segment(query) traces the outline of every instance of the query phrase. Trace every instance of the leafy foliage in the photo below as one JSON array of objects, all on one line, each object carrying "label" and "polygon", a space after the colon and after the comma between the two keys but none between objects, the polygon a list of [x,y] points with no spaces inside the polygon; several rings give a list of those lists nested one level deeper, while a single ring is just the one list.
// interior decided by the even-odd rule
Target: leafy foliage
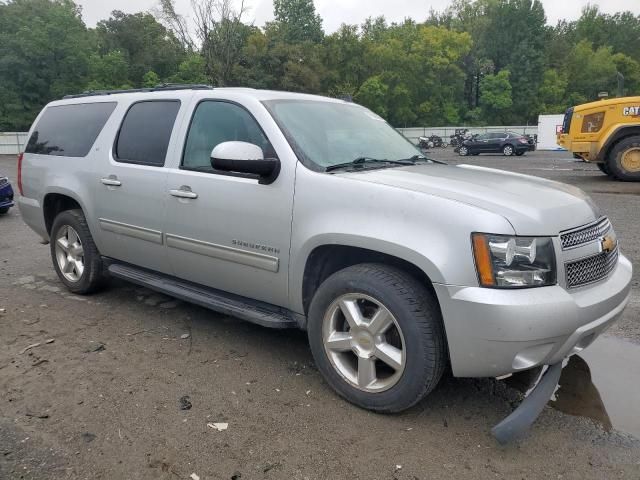
[{"label": "leafy foliage", "polygon": [[410,19],[390,25],[383,17],[366,19],[362,25],[343,25],[336,31],[326,35],[312,0],[274,0],[274,20],[261,28],[244,23],[245,3],[228,0],[191,0],[192,11],[182,16],[174,7],[175,0],[159,0],[154,13],[126,14],[118,10],[89,30],[82,21],[80,8],[70,0],[0,0],[0,130],[26,130],[44,104],[66,94],[90,90],[151,87],[160,83],[210,83],[215,85],[278,89],[353,98],[397,126],[505,123],[514,124],[535,122],[539,113],[560,113],[569,105],[595,100],[599,92],[640,94],[640,16],[627,11],[605,15],[595,6],[586,6],[577,22],[560,21],[554,26],[548,26],[541,0],[452,0],[450,7],[440,13],[432,11],[422,24]]}]

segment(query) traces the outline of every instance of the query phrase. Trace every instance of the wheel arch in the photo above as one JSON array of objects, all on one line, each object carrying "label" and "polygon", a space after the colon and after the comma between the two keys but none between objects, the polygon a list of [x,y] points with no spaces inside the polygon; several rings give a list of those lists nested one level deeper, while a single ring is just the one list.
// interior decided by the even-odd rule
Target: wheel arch
[{"label": "wheel arch", "polygon": [[298,300],[305,315],[308,313],[309,306],[317,288],[332,274],[347,267],[363,263],[377,263],[396,267],[407,273],[417,280],[427,288],[433,291],[433,282],[440,280],[441,276],[433,264],[427,265],[419,265],[409,253],[400,251],[396,248],[367,248],[343,241],[338,243],[321,243],[312,248],[305,260],[301,281],[301,287],[298,293]]},{"label": "wheel arch", "polygon": [[74,192],[61,188],[54,188],[47,192],[43,198],[42,207],[46,230],[47,234],[50,235],[54,219],[60,212],[73,209],[81,209],[83,212],[87,212],[80,198]]},{"label": "wheel arch", "polygon": [[640,136],[640,124],[636,125],[625,125],[616,127],[608,137],[598,154],[596,158],[596,162],[604,162],[608,161],[611,152],[617,143],[630,136]]}]

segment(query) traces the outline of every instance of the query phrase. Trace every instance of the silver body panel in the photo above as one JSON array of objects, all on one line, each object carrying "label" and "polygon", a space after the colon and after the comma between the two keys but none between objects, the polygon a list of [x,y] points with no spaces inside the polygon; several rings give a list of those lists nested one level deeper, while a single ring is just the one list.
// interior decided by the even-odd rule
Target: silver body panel
[{"label": "silver body panel", "polygon": [[[42,207],[46,194],[59,192],[75,199],[83,208],[97,246],[104,255],[224,291],[248,297],[304,314],[302,287],[306,263],[315,248],[328,245],[354,246],[398,257],[420,268],[432,282],[442,310],[453,371],[456,376],[497,376],[538,365],[552,363],[585,347],[620,315],[629,297],[632,266],[622,254],[606,279],[578,288],[567,288],[563,264],[598,252],[598,239],[562,251],[559,233],[596,222],[602,217],[590,199],[577,188],[542,179],[477,167],[427,164],[359,172],[329,174],[312,171],[299,162],[292,149],[261,101],[276,98],[303,98],[321,101],[338,101],[318,97],[243,89],[217,89],[213,90],[124,94],[107,98],[119,104],[85,159],[26,154],[23,163],[24,196],[17,199],[24,219],[43,239],[48,239]],[[203,99],[223,99],[241,104],[252,114],[266,134],[280,159],[282,169],[274,184],[260,185],[256,180],[180,169],[181,156],[193,109]],[[479,288],[470,241],[471,232],[554,237],[559,279],[556,286],[516,290]],[[113,158],[112,146],[125,111],[132,102],[153,98],[179,99],[182,105],[174,127],[164,168],[117,163]],[[106,101],[101,96],[53,102],[58,104]],[[183,198],[170,194],[186,185],[198,198]],[[115,175],[121,186],[101,183]]]}]

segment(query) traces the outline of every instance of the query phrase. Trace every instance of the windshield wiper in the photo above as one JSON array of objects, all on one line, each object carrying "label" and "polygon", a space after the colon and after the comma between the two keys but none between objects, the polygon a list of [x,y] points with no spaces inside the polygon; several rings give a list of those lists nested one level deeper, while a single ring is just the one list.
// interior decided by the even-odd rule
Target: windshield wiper
[{"label": "windshield wiper", "polygon": [[339,169],[352,167],[356,167],[363,166],[367,164],[376,164],[399,165],[412,165],[416,163],[413,159],[399,160],[377,159],[369,157],[359,157],[350,162],[346,162],[333,165],[326,167],[325,171],[327,172]]},{"label": "windshield wiper", "polygon": [[446,164],[446,162],[441,161],[430,158],[423,155],[422,155],[417,154],[413,156],[405,159],[398,160],[398,161],[405,162],[413,162],[413,165],[414,164],[418,162],[425,162],[441,164]]}]

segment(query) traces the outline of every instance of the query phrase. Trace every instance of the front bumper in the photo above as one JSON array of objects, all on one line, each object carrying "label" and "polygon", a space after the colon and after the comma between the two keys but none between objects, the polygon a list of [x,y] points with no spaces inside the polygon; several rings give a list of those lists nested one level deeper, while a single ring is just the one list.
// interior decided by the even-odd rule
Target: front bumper
[{"label": "front bumper", "polygon": [[620,254],[617,266],[605,280],[590,286],[568,290],[558,285],[538,288],[513,290],[455,286],[438,284],[434,285],[442,311],[449,348],[453,374],[458,377],[495,377],[543,365],[551,365],[585,348],[620,316],[628,301],[631,287],[632,266],[627,258]]}]

